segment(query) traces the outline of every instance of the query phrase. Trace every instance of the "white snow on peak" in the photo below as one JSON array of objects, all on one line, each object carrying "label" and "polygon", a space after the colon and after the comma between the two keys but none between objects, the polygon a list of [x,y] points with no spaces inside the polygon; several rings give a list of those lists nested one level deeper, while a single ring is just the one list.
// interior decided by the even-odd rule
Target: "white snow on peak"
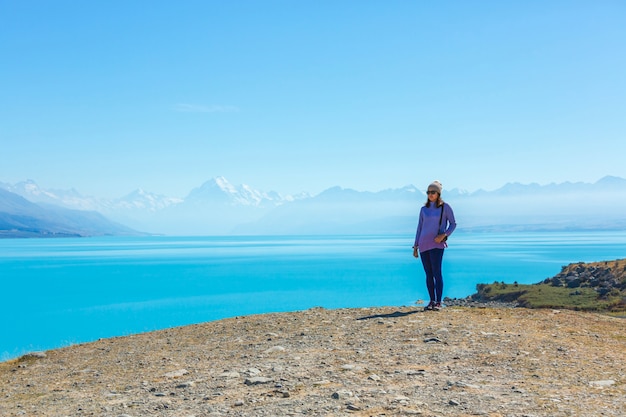
[{"label": "white snow on peak", "polygon": [[237,189],[225,178],[223,176],[219,176],[214,179],[215,182],[218,187],[224,191],[232,194],[236,194],[237,193]]}]

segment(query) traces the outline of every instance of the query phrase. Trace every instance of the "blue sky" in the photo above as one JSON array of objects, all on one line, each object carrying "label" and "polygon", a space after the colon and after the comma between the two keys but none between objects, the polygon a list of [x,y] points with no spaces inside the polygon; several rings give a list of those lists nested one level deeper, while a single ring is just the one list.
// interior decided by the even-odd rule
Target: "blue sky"
[{"label": "blue sky", "polygon": [[538,183],[573,181],[594,182],[607,174],[626,177],[626,52],[626,2],[620,1],[196,1],[68,1],[0,0],[0,142],[3,155],[0,165],[0,182],[12,183],[31,178],[46,188],[75,189],[88,196],[119,197],[139,188],[180,198],[213,176],[224,176],[232,182],[286,194],[306,191],[314,194],[335,185],[370,192],[412,184],[424,187],[436,177],[448,188],[495,190],[507,182]]}]

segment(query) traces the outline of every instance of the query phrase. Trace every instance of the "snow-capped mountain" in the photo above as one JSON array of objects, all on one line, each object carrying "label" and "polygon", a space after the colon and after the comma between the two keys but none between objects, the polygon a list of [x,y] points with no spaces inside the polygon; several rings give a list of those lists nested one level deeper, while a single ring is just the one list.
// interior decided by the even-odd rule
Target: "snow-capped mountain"
[{"label": "snow-capped mountain", "polygon": [[141,189],[136,190],[121,198],[109,200],[88,196],[81,195],[76,189],[64,190],[49,190],[41,188],[34,180],[28,180],[14,185],[0,183],[1,188],[21,196],[30,201],[36,203],[40,203],[51,204],[67,208],[81,210],[93,210],[107,212],[119,210],[139,210],[157,211],[173,205],[181,203],[182,199],[165,196],[148,192]]},{"label": "snow-capped mountain", "polygon": [[[0,183],[0,187],[20,195],[32,202],[58,205],[67,208],[83,210],[96,210],[115,221],[145,232],[171,234],[287,234],[310,233],[411,233],[416,223],[419,210],[426,200],[425,192],[412,185],[374,192],[332,187],[315,196],[304,193],[297,196],[283,196],[276,192],[264,192],[247,185],[233,185],[223,177],[216,177],[191,190],[185,198],[174,198],[148,192],[140,189],[118,199],[108,200],[83,196],[75,190],[45,190],[31,180],[13,185]],[[527,184],[511,183],[493,191],[479,190],[471,193],[457,189],[445,190],[444,197],[455,209],[460,230],[558,230],[582,228],[626,228],[626,180],[618,177],[604,177],[595,183]]]},{"label": "snow-capped mountain", "polygon": [[130,226],[138,230],[157,233],[186,234],[204,234],[229,233],[237,224],[254,221],[266,214],[267,211],[283,204],[309,198],[308,194],[304,193],[294,196],[283,196],[274,191],[266,192],[259,191],[245,184],[235,186],[223,177],[216,177],[195,188],[184,198],[170,197],[138,189],[118,199],[101,199],[82,195],[75,190],[49,190],[41,188],[35,181],[30,180],[14,184],[0,183],[1,188],[21,196],[29,201],[40,204],[50,204],[76,210],[92,210],[97,211],[116,221]]},{"label": "snow-capped mountain", "polygon": [[162,195],[148,192],[142,189],[138,189],[121,198],[114,200],[109,204],[110,210],[145,210],[151,212],[162,210],[174,205],[181,204],[184,200],[179,198],[169,197]]},{"label": "snow-capped mountain", "polygon": [[275,192],[271,192],[267,193],[256,190],[249,186],[244,184],[235,186],[229,182],[224,177],[220,176],[205,182],[199,187],[192,190],[184,200],[186,203],[225,203],[234,206],[269,207],[280,205],[288,201],[293,201],[293,198],[284,198],[279,194]]},{"label": "snow-capped mountain", "polygon": [[0,184],[1,188],[21,196],[30,201],[36,203],[43,203],[56,205],[72,209],[83,210],[100,210],[103,206],[96,198],[83,196],[79,192],[74,189],[64,190],[49,190],[41,188],[35,181],[29,179],[25,181],[17,183],[13,185],[7,184]]}]

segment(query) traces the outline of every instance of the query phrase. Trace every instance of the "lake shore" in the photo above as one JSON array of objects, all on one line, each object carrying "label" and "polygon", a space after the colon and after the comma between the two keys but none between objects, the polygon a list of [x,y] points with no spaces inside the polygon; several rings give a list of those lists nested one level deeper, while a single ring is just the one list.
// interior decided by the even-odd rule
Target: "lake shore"
[{"label": "lake shore", "polygon": [[425,312],[417,307],[384,307],[329,310],[318,308],[297,312],[254,315],[103,340],[25,356],[0,364],[0,414],[4,416],[204,416],[352,415],[359,416],[419,415],[428,416],[571,416],[621,416],[626,414],[626,327],[623,320],[592,313],[545,309],[448,307],[438,312]]}]

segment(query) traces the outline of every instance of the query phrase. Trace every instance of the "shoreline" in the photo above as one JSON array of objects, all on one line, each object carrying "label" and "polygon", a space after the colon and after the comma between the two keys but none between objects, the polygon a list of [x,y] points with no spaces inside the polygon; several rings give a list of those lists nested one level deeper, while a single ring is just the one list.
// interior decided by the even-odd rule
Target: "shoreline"
[{"label": "shoreline", "polygon": [[[135,333],[116,335],[80,342],[70,342],[66,344],[46,349],[40,349],[24,350],[22,353],[4,358],[0,357],[0,364],[17,360],[24,356],[33,355],[37,355],[47,352],[96,342],[104,340],[120,338],[139,335],[184,327],[211,323],[219,321],[245,317],[269,314],[290,314],[317,308],[326,309],[325,307],[313,307],[309,309],[280,312],[274,312],[256,313],[248,315],[241,315],[233,316],[202,322],[162,328]],[[446,297],[443,303],[444,307],[462,307],[485,308],[517,308],[517,303],[508,303],[496,301],[483,301],[471,300],[470,297],[453,299]],[[368,307],[353,307],[353,309],[364,308],[396,308],[400,309],[411,308],[422,309],[424,305],[416,303],[415,305]],[[351,309],[351,306],[346,308],[335,308],[327,310],[334,310]]]},{"label": "shoreline", "polygon": [[[4,358],[0,358],[0,364],[18,360],[22,357],[32,355],[38,355],[46,352],[53,351],[96,342],[104,340],[121,338],[146,334],[173,329],[205,324],[216,322],[224,320],[269,314],[291,314],[318,308],[327,309],[323,307],[312,307],[311,309],[280,312],[275,312],[257,313],[249,315],[232,316],[209,321],[178,326],[169,327],[141,332],[122,335],[116,335],[83,342],[72,343],[48,349],[39,349],[27,350],[20,354]],[[464,298],[455,298],[445,297],[443,303],[444,309],[458,307],[485,309],[487,308],[500,309],[526,308],[514,301],[512,302],[476,300],[469,296]],[[329,309],[330,310],[356,309],[363,308],[396,308],[400,309],[415,308],[420,311],[425,304],[420,304],[416,303],[415,305],[368,307],[361,307]],[[609,315],[612,317],[626,319],[626,315]],[[603,312],[595,312],[599,315]]]},{"label": "shoreline", "polygon": [[[120,335],[115,335],[82,342],[70,343],[60,346],[47,349],[41,349],[25,350],[23,353],[4,358],[0,358],[0,364],[13,361],[18,360],[22,357],[30,355],[38,355],[46,352],[53,351],[96,342],[104,340],[121,338],[146,334],[173,329],[205,324],[237,318],[243,318],[251,316],[256,316],[268,314],[285,314],[298,313],[309,309],[280,312],[274,312],[258,313],[247,315],[232,316],[203,322],[163,328],[151,330],[143,332]],[[526,308],[520,306],[515,302],[489,301],[474,300],[470,297],[461,298],[452,298],[446,297],[442,303],[445,308],[461,307],[482,309],[489,308],[497,309],[502,308]],[[421,311],[424,305],[415,303],[415,305],[368,307],[361,307],[329,309],[329,310],[357,309],[362,308],[396,308],[401,309],[414,308]],[[310,309],[327,309],[323,307],[313,307]],[[611,316],[619,318],[626,318],[626,316]]]}]

